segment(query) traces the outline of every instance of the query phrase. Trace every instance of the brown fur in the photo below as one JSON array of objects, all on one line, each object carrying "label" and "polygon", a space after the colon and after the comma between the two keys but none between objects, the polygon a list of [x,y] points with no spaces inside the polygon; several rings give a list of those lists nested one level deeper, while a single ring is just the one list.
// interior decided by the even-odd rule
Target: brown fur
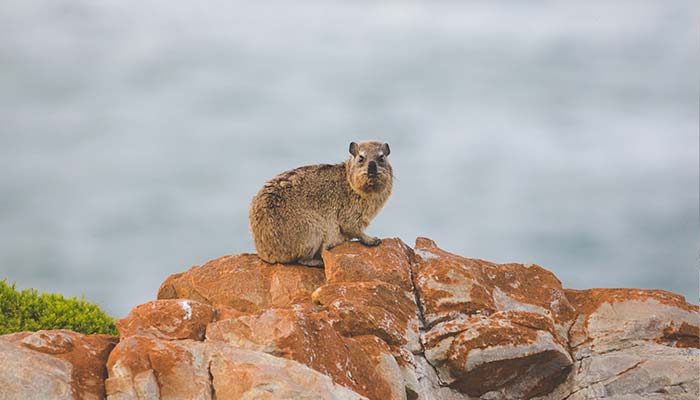
[{"label": "brown fur", "polygon": [[[323,265],[320,256],[322,250],[331,248],[345,241],[358,238],[364,245],[373,246],[380,244],[379,238],[367,236],[364,230],[381,209],[392,192],[393,172],[388,160],[389,146],[378,142],[364,142],[357,144],[353,142],[350,146],[351,157],[343,163],[306,166],[281,173],[266,183],[253,199],[250,208],[249,219],[255,245],[260,258],[270,263],[298,263],[315,266]],[[370,162],[376,163],[376,176],[372,176]]]}]

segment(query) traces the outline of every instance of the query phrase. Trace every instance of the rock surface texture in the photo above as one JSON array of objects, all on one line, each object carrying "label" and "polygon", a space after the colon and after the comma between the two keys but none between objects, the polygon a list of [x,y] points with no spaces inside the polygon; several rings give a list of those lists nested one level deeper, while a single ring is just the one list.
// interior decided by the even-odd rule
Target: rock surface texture
[{"label": "rock surface texture", "polygon": [[103,399],[105,395],[104,381],[107,376],[105,365],[110,352],[117,342],[117,338],[105,335],[84,335],[66,330],[54,330],[52,331],[24,332],[0,336],[0,391],[0,399],[35,399],[39,400],[50,399],[82,399],[91,400]]},{"label": "rock surface texture", "polygon": [[322,254],[326,268],[266,264],[250,253],[223,257],[167,278],[159,290],[157,300],[135,307],[127,317],[116,322],[121,337],[112,351],[116,339],[57,331],[0,336],[0,399],[29,398],[81,399],[85,398],[132,399],[411,399],[439,400],[490,399],[699,399],[700,349],[698,307],[675,294],[657,290],[621,289],[566,290],[551,272],[532,264],[499,264],[461,257],[442,250],[430,239],[418,238],[413,249],[397,239],[385,239],[379,247],[368,247],[350,241]]}]

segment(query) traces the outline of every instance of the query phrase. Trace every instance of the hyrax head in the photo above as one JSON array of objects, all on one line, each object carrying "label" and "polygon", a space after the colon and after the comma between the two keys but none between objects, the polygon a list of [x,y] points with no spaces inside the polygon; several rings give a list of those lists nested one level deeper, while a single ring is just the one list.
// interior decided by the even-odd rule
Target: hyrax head
[{"label": "hyrax head", "polygon": [[388,157],[390,153],[390,149],[388,143],[384,143],[373,141],[367,141],[358,143],[351,142],[349,148],[351,156],[347,163],[348,167],[348,181],[353,190],[361,194],[366,193],[380,192],[390,185],[393,178],[393,172]]}]

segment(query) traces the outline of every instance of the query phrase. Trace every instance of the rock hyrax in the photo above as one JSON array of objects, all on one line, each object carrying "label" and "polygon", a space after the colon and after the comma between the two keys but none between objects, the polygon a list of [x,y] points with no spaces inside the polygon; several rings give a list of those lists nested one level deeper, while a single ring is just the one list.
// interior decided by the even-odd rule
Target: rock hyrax
[{"label": "rock hyrax", "polygon": [[357,239],[366,246],[377,246],[381,240],[367,235],[363,231],[380,210],[392,192],[393,174],[388,158],[390,151],[388,143],[369,141],[359,143],[351,142],[349,149],[351,157],[344,162],[337,164],[322,164],[302,167],[282,173],[267,182],[252,200],[249,215],[250,226],[257,251],[260,258],[270,263],[298,263],[311,266],[322,266],[321,253],[323,249],[329,249],[345,241]]}]

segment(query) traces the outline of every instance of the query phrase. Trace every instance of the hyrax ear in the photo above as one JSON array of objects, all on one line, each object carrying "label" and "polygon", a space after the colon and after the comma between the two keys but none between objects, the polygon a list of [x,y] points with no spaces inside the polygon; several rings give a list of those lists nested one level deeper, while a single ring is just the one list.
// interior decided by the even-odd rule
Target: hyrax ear
[{"label": "hyrax ear", "polygon": [[349,146],[349,151],[352,156],[357,156],[358,152],[358,147],[357,143],[353,142],[351,142]]},{"label": "hyrax ear", "polygon": [[385,156],[388,156],[390,153],[390,148],[388,143],[384,143],[382,146],[382,151]]}]

